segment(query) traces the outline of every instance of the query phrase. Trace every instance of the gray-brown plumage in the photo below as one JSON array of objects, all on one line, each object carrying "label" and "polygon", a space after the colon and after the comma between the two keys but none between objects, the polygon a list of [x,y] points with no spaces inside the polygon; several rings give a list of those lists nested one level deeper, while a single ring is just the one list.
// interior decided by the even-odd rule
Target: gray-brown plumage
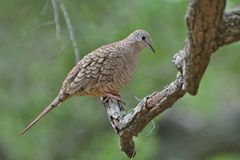
[{"label": "gray-brown plumage", "polygon": [[106,45],[102,46],[83,57],[69,73],[65,79],[62,87],[59,94],[49,106],[41,113],[36,117],[36,119],[27,126],[22,133],[23,134],[29,129],[38,121],[51,110],[67,99],[73,96],[93,96],[110,97],[118,94],[121,88],[124,86],[133,78],[134,74],[139,53],[146,47],[150,47],[154,53],[155,52],[151,44],[151,38],[150,34],[143,30],[136,30],[123,40],[119,41]]}]

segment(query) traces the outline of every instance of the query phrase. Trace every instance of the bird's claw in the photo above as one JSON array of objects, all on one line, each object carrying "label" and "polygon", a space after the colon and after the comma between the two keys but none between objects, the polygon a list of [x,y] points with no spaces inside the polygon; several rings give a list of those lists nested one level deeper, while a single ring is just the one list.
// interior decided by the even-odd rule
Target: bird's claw
[{"label": "bird's claw", "polygon": [[105,103],[111,98],[113,98],[117,100],[118,101],[123,102],[121,103],[125,104],[125,101],[124,103],[120,95],[118,94],[112,95],[114,94],[108,93],[103,97],[102,98],[103,102]]}]

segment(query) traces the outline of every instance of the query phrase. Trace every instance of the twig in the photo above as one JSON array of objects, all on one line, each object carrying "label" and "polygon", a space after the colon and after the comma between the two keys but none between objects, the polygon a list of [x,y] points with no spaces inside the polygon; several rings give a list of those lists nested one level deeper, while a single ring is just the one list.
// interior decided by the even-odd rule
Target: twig
[{"label": "twig", "polygon": [[48,7],[48,4],[49,0],[45,0],[47,1],[45,2],[42,10],[41,11],[41,15],[44,15],[45,14]]},{"label": "twig", "polygon": [[59,4],[61,10],[64,16],[65,21],[67,26],[70,39],[72,42],[72,43],[74,50],[76,62],[78,62],[80,59],[80,54],[76,40],[76,39],[74,35],[74,33],[71,21],[68,13],[65,6],[64,5],[60,0],[57,0],[57,1]]},{"label": "twig", "polygon": [[57,2],[55,0],[51,0],[53,8],[54,14],[54,18],[56,30],[56,40],[59,41],[60,41],[60,30],[61,32],[59,17],[59,9],[57,5]]},{"label": "twig", "polygon": [[49,22],[41,23],[37,26],[33,29],[35,30],[38,30],[44,27],[47,27],[55,24],[55,22],[53,21],[47,21]]},{"label": "twig", "polygon": [[49,59],[49,61],[51,61],[58,57],[60,57],[63,53],[66,48],[70,45],[71,45],[71,42],[70,41],[66,43],[62,46],[56,50],[55,55],[51,56]]}]

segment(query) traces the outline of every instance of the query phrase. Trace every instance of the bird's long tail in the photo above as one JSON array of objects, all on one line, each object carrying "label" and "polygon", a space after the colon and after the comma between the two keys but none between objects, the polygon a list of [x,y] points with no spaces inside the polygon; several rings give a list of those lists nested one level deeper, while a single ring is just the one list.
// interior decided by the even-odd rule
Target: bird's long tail
[{"label": "bird's long tail", "polygon": [[63,101],[63,99],[60,100],[59,96],[57,96],[52,102],[52,103],[45,108],[30,124],[22,131],[21,135],[22,135],[27,131],[34,125],[43,117],[54,108],[60,105]]}]

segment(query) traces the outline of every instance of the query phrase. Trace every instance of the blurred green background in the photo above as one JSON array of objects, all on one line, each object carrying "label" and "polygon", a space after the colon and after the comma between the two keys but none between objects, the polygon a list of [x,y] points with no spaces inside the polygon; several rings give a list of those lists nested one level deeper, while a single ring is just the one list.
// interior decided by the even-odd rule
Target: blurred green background
[{"label": "blurred green background", "polygon": [[[60,14],[61,38],[57,43],[51,0],[40,0],[0,0],[0,160],[121,160],[129,159],[120,151],[118,135],[113,130],[107,118],[106,114],[99,98],[91,97],[77,97],[70,99],[52,112],[25,135],[20,135],[22,130],[57,94],[67,73],[75,64],[74,52],[68,34],[65,22],[62,14]],[[187,95],[180,100],[170,109],[160,115],[136,138],[137,154],[134,159],[139,160],[236,160],[240,160],[240,55],[239,57],[240,47],[239,42],[219,49],[213,56],[210,64],[202,80],[198,95],[194,97]],[[82,56],[100,46],[123,38],[136,29],[143,28],[152,35],[153,43],[157,53],[153,55],[149,49],[145,49],[140,58],[136,77],[121,93],[129,110],[139,102],[135,97],[140,99],[154,91],[158,91],[175,79],[177,71],[171,62],[173,55],[183,47],[186,34],[186,30],[184,18],[187,7],[187,2],[183,0],[89,0],[63,0],[72,22],[75,35]],[[227,8],[231,8],[240,4],[238,0],[227,1]]]}]

